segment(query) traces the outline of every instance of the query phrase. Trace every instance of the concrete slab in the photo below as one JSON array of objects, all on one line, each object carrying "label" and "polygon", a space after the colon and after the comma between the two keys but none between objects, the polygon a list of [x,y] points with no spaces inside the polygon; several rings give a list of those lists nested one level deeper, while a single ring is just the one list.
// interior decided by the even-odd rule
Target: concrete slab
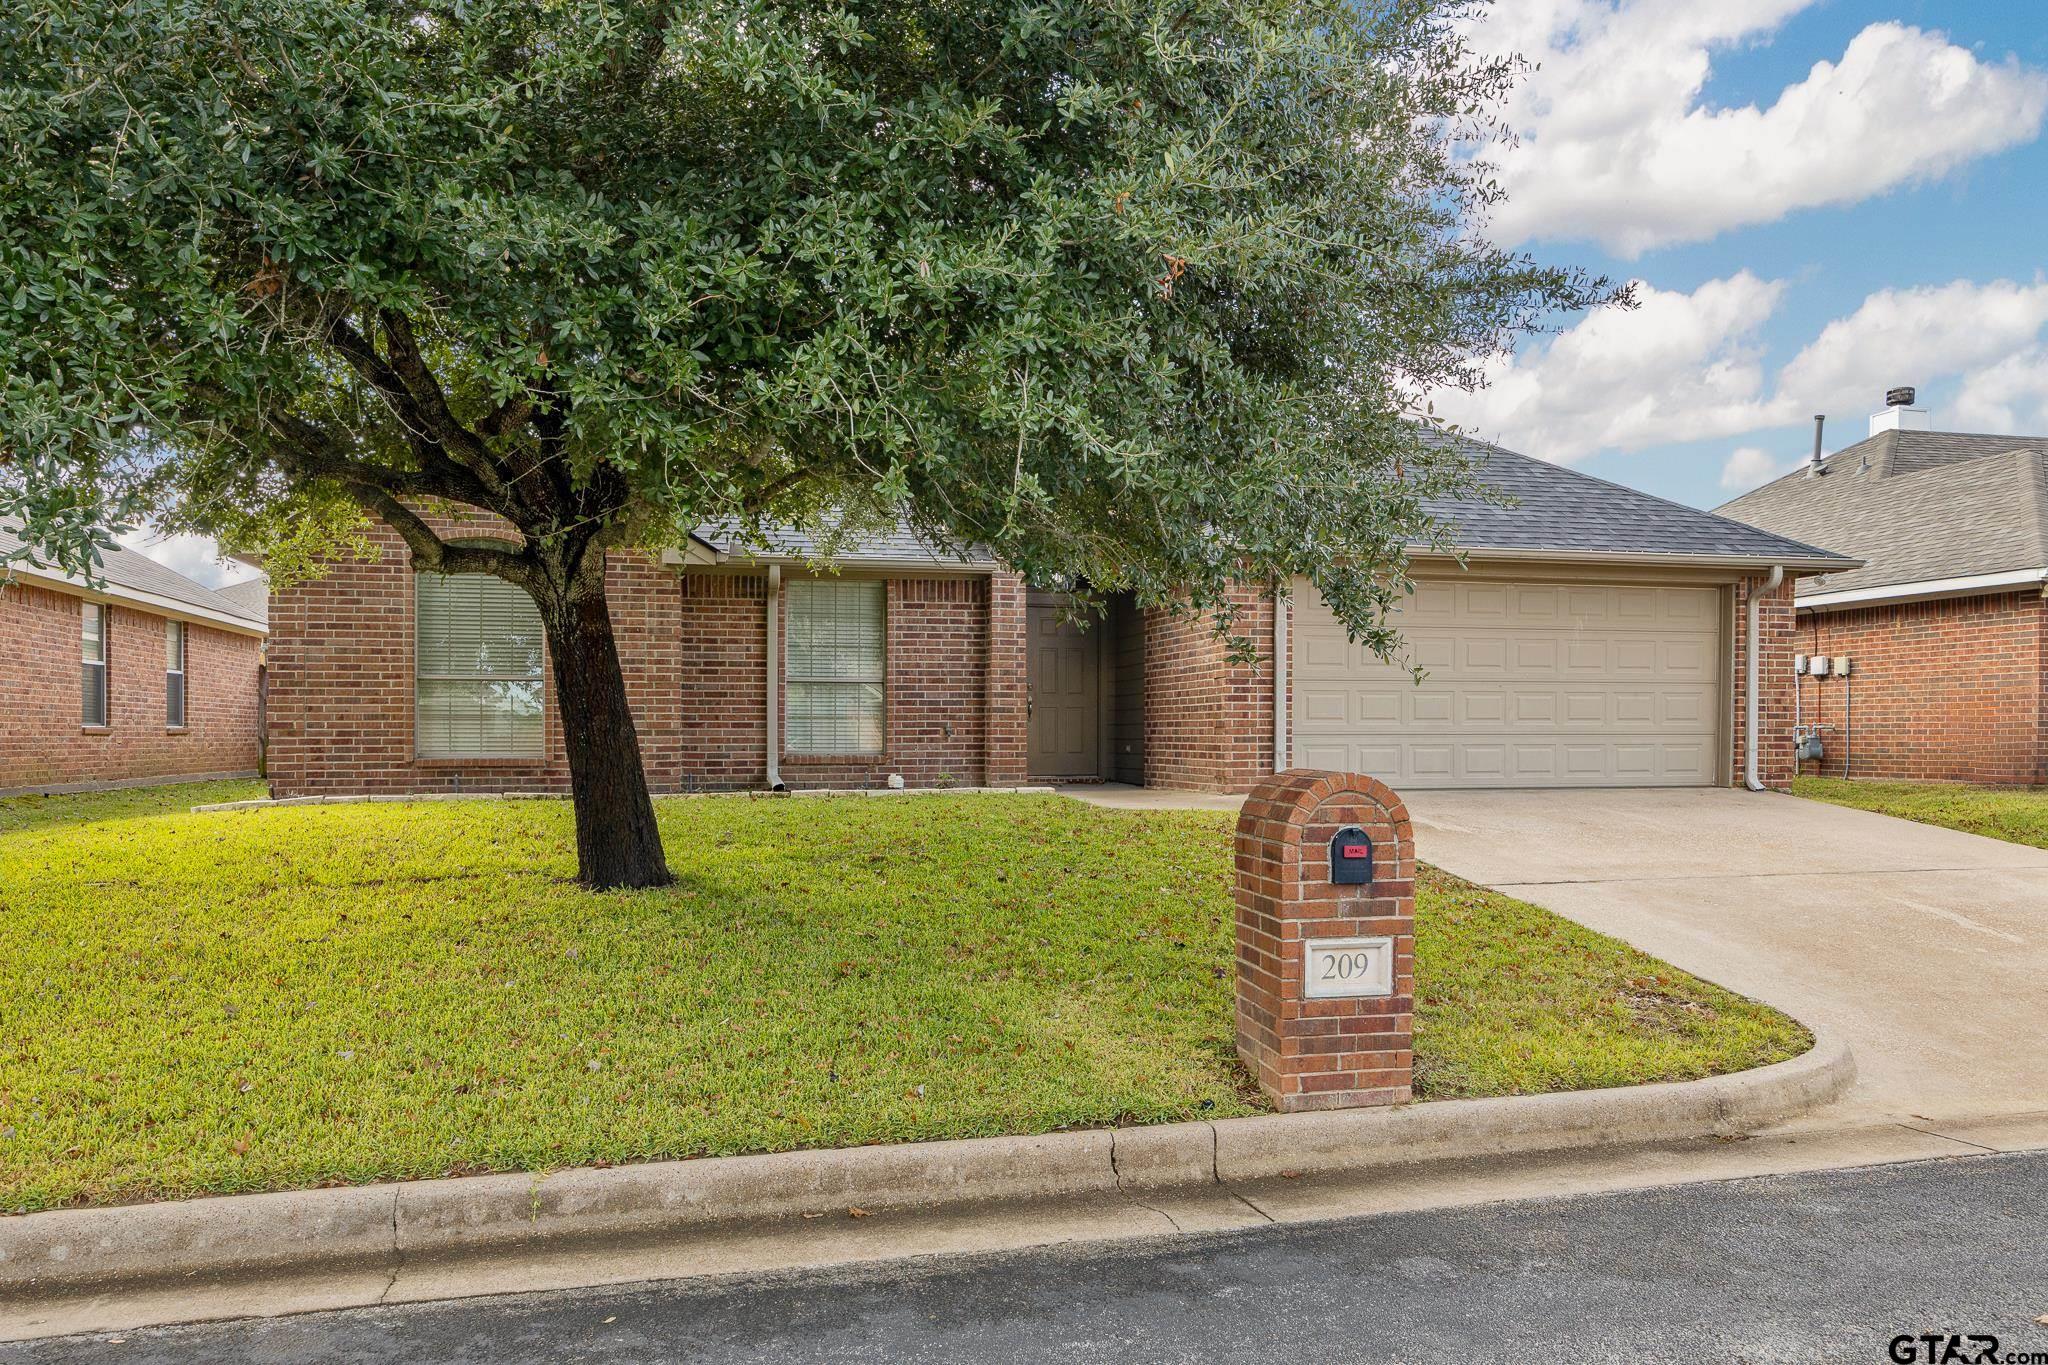
[{"label": "concrete slab", "polygon": [[1775,794],[1691,791],[1407,792],[1421,860],[1565,915],[1723,985],[1771,1004],[1845,1039],[1857,1059],[1859,1078],[1847,1097],[1811,1122],[1978,1118],[2048,1110],[2048,986],[2048,852],[1888,817]]},{"label": "concrete slab", "polygon": [[1098,807],[1126,810],[1206,810],[1235,812],[1241,808],[1245,796],[1219,793],[1183,791],[1108,783],[1104,784],[1065,784],[1054,789],[1059,793]]}]

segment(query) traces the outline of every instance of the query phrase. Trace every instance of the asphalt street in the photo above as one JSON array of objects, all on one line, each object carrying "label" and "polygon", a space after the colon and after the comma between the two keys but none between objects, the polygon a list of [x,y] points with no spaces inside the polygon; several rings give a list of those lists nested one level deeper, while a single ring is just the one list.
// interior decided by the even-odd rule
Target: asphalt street
[{"label": "asphalt street", "polygon": [[0,1347],[3,1365],[114,1361],[151,1365],[245,1362],[507,1362],[1104,1361],[1938,1361],[1947,1344],[1892,1347],[1898,1335],[1996,1336],[1997,1356],[1977,1340],[1949,1359],[2047,1360],[2048,1226],[2048,1153],[1971,1158],[1265,1228],[1224,1235],[912,1263],[757,1279],[677,1282],[129,1332]]}]

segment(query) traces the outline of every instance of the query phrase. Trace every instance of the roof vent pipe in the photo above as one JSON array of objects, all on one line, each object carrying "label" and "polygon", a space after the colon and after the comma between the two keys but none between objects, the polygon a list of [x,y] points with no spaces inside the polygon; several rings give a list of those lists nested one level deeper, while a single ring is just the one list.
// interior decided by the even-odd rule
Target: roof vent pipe
[{"label": "roof vent pipe", "polygon": [[1815,414],[1814,419],[1814,437],[1813,448],[1808,467],[1808,476],[1820,476],[1826,473],[1822,455],[1822,436],[1825,419],[1825,414]]}]

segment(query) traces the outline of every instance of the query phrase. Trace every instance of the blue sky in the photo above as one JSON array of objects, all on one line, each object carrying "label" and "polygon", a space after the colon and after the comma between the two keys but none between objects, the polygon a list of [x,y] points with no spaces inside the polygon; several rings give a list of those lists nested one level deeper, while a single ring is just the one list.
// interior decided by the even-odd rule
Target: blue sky
[{"label": "blue sky", "polygon": [[1524,144],[1504,163],[1511,201],[1495,233],[1541,258],[1642,281],[1648,302],[1632,320],[1566,319],[1564,336],[1531,339],[1482,397],[1438,396],[1443,407],[1481,436],[1678,500],[1709,508],[1766,479],[1811,449],[1811,413],[1826,412],[1829,450],[1860,439],[1887,386],[1914,383],[1937,429],[2048,432],[2048,257],[2042,225],[2048,214],[2048,14],[2036,3],[1904,0],[1508,0],[1475,32],[1478,42],[1538,55],[1545,66],[1509,107]]},{"label": "blue sky", "polygon": [[[2033,0],[1502,0],[1472,35],[1481,48],[1517,51],[1542,63],[1506,111],[1522,142],[1500,162],[1512,198],[1492,226],[1495,236],[1541,257],[1643,282],[1638,311],[1560,320],[1561,332],[1525,342],[1482,396],[1437,395],[1437,405],[1479,435],[1683,502],[1711,507],[1789,467],[1811,447],[1811,413],[1826,412],[1829,450],[1858,440],[1887,386],[1914,383],[1937,429],[2048,433],[2048,40],[2048,4]],[[248,576],[194,537],[158,543],[137,537],[137,548],[207,583]]]}]

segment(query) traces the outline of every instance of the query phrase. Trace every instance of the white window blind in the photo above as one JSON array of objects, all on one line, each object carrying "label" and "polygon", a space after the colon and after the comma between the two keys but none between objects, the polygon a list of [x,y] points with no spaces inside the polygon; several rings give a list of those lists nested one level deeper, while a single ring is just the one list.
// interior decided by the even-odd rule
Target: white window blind
[{"label": "white window blind", "polygon": [[543,751],[542,629],[534,602],[522,589],[489,575],[441,575],[419,572],[416,577],[416,676],[415,749],[420,756],[434,758],[510,757],[539,758]]},{"label": "white window blind", "polygon": [[885,584],[875,580],[796,580],[789,585],[786,659],[788,748],[793,753],[824,755],[865,755],[882,753],[885,710],[886,625]]},{"label": "white window blind", "polygon": [[102,727],[108,725],[107,686],[106,609],[100,603],[82,603],[82,643],[81,722],[84,726]]},{"label": "white window blind", "polygon": [[183,727],[186,723],[186,627],[182,621],[166,621],[166,725],[172,727]]}]

